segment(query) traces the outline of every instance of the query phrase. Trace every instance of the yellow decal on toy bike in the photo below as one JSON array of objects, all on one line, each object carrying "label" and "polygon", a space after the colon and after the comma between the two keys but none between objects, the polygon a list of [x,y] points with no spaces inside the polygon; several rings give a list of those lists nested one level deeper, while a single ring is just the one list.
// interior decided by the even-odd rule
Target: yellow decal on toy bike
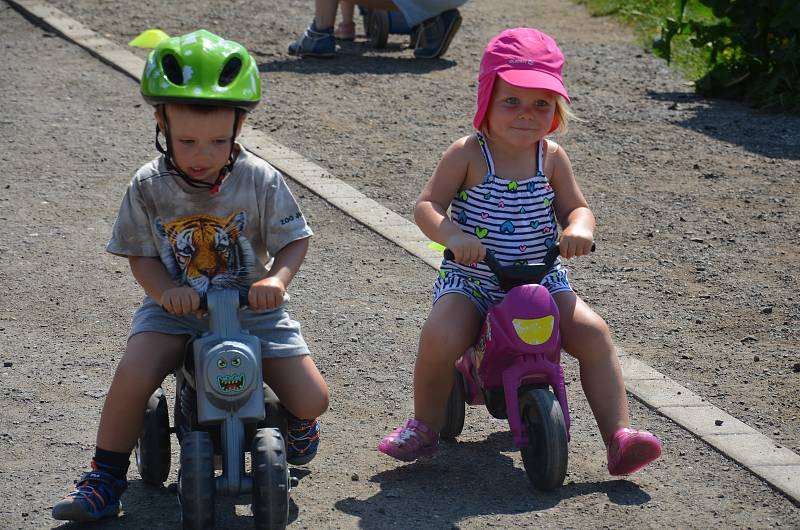
[{"label": "yellow decal on toy bike", "polygon": [[530,345],[539,345],[548,341],[553,334],[554,318],[553,314],[535,319],[514,319],[512,323],[517,334],[524,342]]}]

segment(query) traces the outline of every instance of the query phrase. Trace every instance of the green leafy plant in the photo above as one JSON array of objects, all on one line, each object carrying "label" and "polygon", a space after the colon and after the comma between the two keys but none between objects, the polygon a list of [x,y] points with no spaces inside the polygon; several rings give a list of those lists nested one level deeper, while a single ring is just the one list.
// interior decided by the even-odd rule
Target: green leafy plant
[{"label": "green leafy plant", "polygon": [[800,111],[800,16],[800,0],[690,0],[711,9],[713,19],[697,20],[686,16],[688,0],[678,0],[675,4],[675,17],[667,18],[661,28],[661,37],[652,44],[655,54],[671,61],[673,39],[678,35],[689,36],[689,42],[695,47],[702,50],[707,70],[696,82],[697,90],[704,95],[742,100],[760,107]]}]

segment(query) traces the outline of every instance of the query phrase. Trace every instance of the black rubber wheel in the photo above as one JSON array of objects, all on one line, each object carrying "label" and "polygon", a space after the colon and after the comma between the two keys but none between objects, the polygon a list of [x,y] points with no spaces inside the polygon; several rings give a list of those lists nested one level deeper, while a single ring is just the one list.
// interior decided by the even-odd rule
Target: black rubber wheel
[{"label": "black rubber wheel", "polygon": [[528,433],[529,445],[521,449],[522,458],[527,475],[535,488],[546,491],[554,490],[562,485],[566,474],[568,457],[568,447],[566,427],[561,407],[554,395],[549,389],[535,388],[525,391],[520,398],[520,406],[523,423]]},{"label": "black rubber wheel", "polygon": [[505,391],[503,387],[495,387],[497,388],[484,389],[484,397],[486,408],[493,417],[497,419],[507,419],[508,417],[505,398]]},{"label": "black rubber wheel", "polygon": [[202,431],[191,431],[184,434],[181,449],[180,460],[181,464],[178,485],[178,492],[182,513],[182,525],[184,529],[204,529],[213,528],[215,515],[214,510],[215,489],[213,444],[209,433]]},{"label": "black rubber wheel", "polygon": [[150,397],[147,404],[144,419],[143,427],[138,439],[135,451],[136,464],[143,481],[148,484],[155,485],[162,485],[166,480],[169,474],[171,463],[170,430],[169,416],[166,398],[162,388],[158,388]]},{"label": "black rubber wheel", "polygon": [[378,48],[383,48],[387,47],[390,26],[389,11],[373,9],[369,11],[369,29],[368,33],[370,41],[373,47]]},{"label": "black rubber wheel", "polygon": [[286,451],[283,437],[277,428],[263,428],[257,430],[253,442],[251,454],[252,460],[252,476],[253,480],[252,507],[255,523],[255,527],[259,530],[270,530],[283,529],[288,525],[290,478],[288,466],[286,460]]},{"label": "black rubber wheel", "polygon": [[444,420],[444,424],[440,432],[440,438],[447,440],[452,440],[462,433],[465,421],[465,383],[462,375],[458,370],[454,370],[454,379],[453,384],[446,406]]},{"label": "black rubber wheel", "polygon": [[425,46],[423,41],[422,43],[422,38],[421,25],[418,25],[412,28],[409,39],[409,48],[414,49]]}]

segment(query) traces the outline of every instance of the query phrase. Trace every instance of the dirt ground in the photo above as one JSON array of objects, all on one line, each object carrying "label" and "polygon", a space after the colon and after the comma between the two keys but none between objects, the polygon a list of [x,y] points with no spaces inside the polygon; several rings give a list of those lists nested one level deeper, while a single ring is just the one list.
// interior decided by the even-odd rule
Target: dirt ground
[{"label": "dirt ground", "polygon": [[[144,29],[158,27],[174,35],[202,27],[243,42],[258,58],[267,89],[265,102],[253,113],[251,123],[393,210],[409,217],[415,196],[449,143],[470,130],[480,53],[490,37],[507,26],[537,26],[557,38],[568,60],[566,79],[580,121],[561,139],[598,220],[598,253],[571,264],[573,281],[586,299],[607,319],[620,347],[793,451],[800,453],[799,260],[800,117],[761,113],[734,103],[698,98],[685,81],[635,44],[629,33],[608,19],[591,18],[570,2],[509,0],[466,3],[462,28],[443,61],[414,61],[403,36],[392,36],[387,50],[372,50],[362,40],[343,46],[342,57],[331,61],[297,60],[284,50],[311,17],[311,1],[198,1],[190,3],[55,0],[50,3],[106,37],[123,44]],[[605,473],[603,448],[578,383],[575,363],[565,360],[574,419],[567,484],[554,494],[531,491],[505,423],[491,419],[483,409],[470,409],[464,436],[432,459],[401,466],[373,450],[378,440],[411,412],[411,374],[419,329],[427,313],[433,270],[294,184],[316,236],[308,260],[292,286],[292,308],[332,389],[332,407],[324,418],[324,444],[318,459],[297,471],[303,478],[293,494],[292,527],[321,528],[645,527],[736,528],[800,527],[800,510],[784,497],[671,422],[633,401],[634,424],[660,434],[666,446],[663,460],[627,480],[613,480]],[[1,528],[51,528],[49,509],[90,459],[100,407],[141,293],[123,261],[103,252],[122,193],[134,170],[154,156],[151,116],[134,82],[74,46],[26,21],[6,4],[0,3],[5,74],[0,77],[0,157],[5,168],[0,180],[0,282],[0,404]],[[123,517],[96,526],[106,528],[176,528],[180,523],[174,494],[144,486],[133,469]],[[248,499],[220,503],[219,527],[250,528]]]}]

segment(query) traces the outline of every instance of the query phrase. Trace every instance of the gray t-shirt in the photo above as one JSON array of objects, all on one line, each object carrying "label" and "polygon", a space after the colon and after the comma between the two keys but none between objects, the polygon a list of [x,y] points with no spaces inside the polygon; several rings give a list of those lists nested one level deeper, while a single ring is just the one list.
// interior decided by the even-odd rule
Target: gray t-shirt
[{"label": "gray t-shirt", "polygon": [[231,173],[224,179],[216,193],[205,191],[186,192],[179,184],[177,176],[168,172],[162,156],[145,165],[136,172],[125,194],[106,251],[121,256],[159,257],[170,274],[179,284],[192,286],[202,294],[211,286],[235,288],[245,292],[250,284],[266,276],[268,264],[273,256],[289,243],[312,235],[298,204],[279,171],[239,146],[240,151]]}]

